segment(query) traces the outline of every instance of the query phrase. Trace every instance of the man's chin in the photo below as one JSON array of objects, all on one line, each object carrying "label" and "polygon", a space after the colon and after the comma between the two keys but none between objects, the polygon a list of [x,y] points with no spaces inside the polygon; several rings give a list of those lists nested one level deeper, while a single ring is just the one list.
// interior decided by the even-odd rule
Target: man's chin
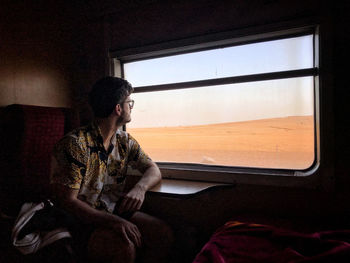
[{"label": "man's chin", "polygon": [[131,122],[131,119],[127,120],[123,120],[122,125],[126,125],[126,124]]},{"label": "man's chin", "polygon": [[117,121],[117,125],[119,126],[123,126],[132,121],[130,120],[132,119],[126,119],[128,120],[125,119]]}]

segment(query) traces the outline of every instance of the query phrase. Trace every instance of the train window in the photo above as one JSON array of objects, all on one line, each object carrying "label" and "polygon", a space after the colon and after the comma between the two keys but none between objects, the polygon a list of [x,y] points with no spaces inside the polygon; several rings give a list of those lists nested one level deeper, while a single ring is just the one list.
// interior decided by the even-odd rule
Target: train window
[{"label": "train window", "polygon": [[228,44],[196,49],[170,53],[164,52],[160,55],[129,59],[118,58],[124,77],[136,88],[133,96],[135,103],[132,115],[132,122],[125,127],[140,143],[146,152],[159,164],[178,165],[218,169],[251,168],[301,171],[310,168],[315,162],[316,151],[315,102],[315,76],[318,75],[314,57],[315,51],[314,45],[315,39],[313,32],[304,34],[280,37],[275,39]]}]

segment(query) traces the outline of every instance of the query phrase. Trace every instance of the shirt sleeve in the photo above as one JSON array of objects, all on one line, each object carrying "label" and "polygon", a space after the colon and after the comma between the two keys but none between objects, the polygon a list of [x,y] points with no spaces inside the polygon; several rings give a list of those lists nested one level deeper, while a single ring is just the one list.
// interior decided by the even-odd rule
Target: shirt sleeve
[{"label": "shirt sleeve", "polygon": [[64,185],[72,189],[80,189],[81,184],[86,171],[86,151],[78,142],[76,137],[70,136],[66,136],[55,146],[53,152],[53,156],[55,163],[51,177],[51,183]]},{"label": "shirt sleeve", "polygon": [[134,169],[136,169],[143,173],[148,167],[149,169],[152,160],[151,159],[142,149],[138,142],[129,134],[128,133],[129,153],[129,162],[130,166]]}]

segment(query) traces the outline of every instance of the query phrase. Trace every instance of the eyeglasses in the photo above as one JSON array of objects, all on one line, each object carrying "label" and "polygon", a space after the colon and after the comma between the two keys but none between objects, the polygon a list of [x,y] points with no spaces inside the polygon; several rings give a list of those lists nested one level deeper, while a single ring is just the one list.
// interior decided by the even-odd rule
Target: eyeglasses
[{"label": "eyeglasses", "polygon": [[123,103],[128,103],[131,110],[133,108],[134,104],[134,100],[128,100],[130,101],[126,101]]}]

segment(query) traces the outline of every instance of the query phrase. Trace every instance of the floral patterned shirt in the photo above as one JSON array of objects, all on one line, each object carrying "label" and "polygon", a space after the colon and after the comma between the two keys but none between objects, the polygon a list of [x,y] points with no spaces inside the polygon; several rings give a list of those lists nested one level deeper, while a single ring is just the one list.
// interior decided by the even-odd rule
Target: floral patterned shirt
[{"label": "floral patterned shirt", "polygon": [[78,198],[86,202],[96,209],[103,209],[112,213],[118,200],[122,193],[124,188],[128,165],[142,172],[143,172],[150,166],[150,158],[146,155],[137,142],[131,135],[124,131],[118,130],[112,138],[110,148],[106,151],[103,145],[103,141],[100,130],[97,124],[94,122],[89,125],[75,130],[63,137],[56,145],[53,152],[53,156],[56,162],[51,177],[51,183],[64,185],[70,188],[79,190]]}]

